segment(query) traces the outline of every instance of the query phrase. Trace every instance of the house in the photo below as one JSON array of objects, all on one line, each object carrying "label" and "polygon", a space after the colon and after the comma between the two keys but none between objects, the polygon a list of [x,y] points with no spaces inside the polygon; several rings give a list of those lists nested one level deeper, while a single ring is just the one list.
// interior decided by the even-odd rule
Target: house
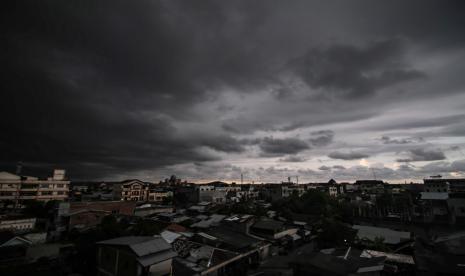
[{"label": "house", "polygon": [[436,223],[447,223],[451,222],[451,217],[448,204],[449,194],[448,192],[421,192],[422,213],[424,220],[424,222],[429,223],[435,222]]},{"label": "house", "polygon": [[31,241],[26,238],[16,235],[13,232],[9,231],[1,231],[0,234],[0,247],[19,246],[27,247],[31,245],[32,243]]},{"label": "house", "polygon": [[173,192],[169,190],[163,188],[157,187],[154,185],[150,185],[147,196],[147,201],[154,202],[162,202],[173,196]]},{"label": "house", "polygon": [[143,217],[149,217],[154,216],[158,214],[165,213],[172,213],[174,210],[172,206],[158,205],[157,205],[149,203],[138,206],[137,206],[134,211],[134,215],[136,216]]},{"label": "house", "polygon": [[208,245],[201,244],[181,239],[177,239],[173,244],[173,248],[175,249],[179,256],[173,260],[173,276],[196,275],[227,276],[246,275],[250,262],[250,253],[245,253],[241,254],[227,250]]},{"label": "house", "polygon": [[247,214],[237,214],[224,219],[221,223],[224,226],[237,232],[246,233],[244,234],[249,234],[250,230],[250,227],[254,224],[256,220],[255,216]]},{"label": "house", "polygon": [[136,207],[136,201],[93,201],[91,202],[81,202],[61,203],[62,206],[68,205],[68,208],[61,208],[60,217],[57,221],[61,221],[61,218],[66,218],[67,230],[75,229],[84,230],[100,224],[103,218],[108,215],[124,215],[129,216],[133,215]]},{"label": "house", "polygon": [[298,229],[296,228],[287,228],[283,222],[270,219],[263,219],[258,221],[251,226],[250,231],[252,234],[271,240],[277,240],[282,238],[288,235],[291,236],[297,233]]},{"label": "house", "polygon": [[412,232],[399,231],[381,227],[368,226],[358,225],[353,225],[353,229],[357,230],[357,236],[359,240],[367,239],[373,242],[377,238],[382,238],[385,243],[391,245],[397,245],[404,242],[412,240]]},{"label": "house", "polygon": [[171,273],[172,260],[177,254],[171,249],[171,245],[161,237],[139,236],[126,236],[104,241],[98,242],[97,267],[99,275],[123,276],[130,275],[140,276],[151,275],[166,275]]},{"label": "house", "polygon": [[465,193],[451,193],[448,200],[447,201],[448,207],[452,217],[453,223],[463,225],[465,224]]},{"label": "house", "polygon": [[217,247],[235,252],[245,252],[249,251],[253,249],[260,249],[260,254],[256,256],[262,259],[266,258],[268,252],[266,248],[269,246],[269,243],[260,239],[251,236],[241,232],[237,232],[227,227],[223,226],[214,227],[204,231],[207,237],[213,237],[213,240],[205,239],[202,242],[207,244],[211,241]]},{"label": "house", "polygon": [[384,182],[380,180],[355,180],[357,181],[353,184],[358,188],[358,190],[366,193],[375,194],[380,193],[384,193],[385,189],[384,188]]},{"label": "house", "polygon": [[321,252],[305,253],[298,256],[291,263],[293,270],[295,276],[304,275],[368,275],[372,276],[381,275],[385,268],[385,264],[384,264],[386,257],[381,257],[363,256],[361,251],[353,249],[350,247],[343,250],[338,250],[332,249]]}]

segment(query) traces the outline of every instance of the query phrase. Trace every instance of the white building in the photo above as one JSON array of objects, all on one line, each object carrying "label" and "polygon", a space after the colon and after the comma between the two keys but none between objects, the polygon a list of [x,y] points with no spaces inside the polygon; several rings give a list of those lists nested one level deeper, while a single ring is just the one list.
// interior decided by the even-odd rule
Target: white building
[{"label": "white building", "polygon": [[29,231],[35,228],[36,218],[26,218],[22,217],[6,216],[2,216],[4,217],[0,217],[0,230],[8,230],[16,232],[22,232]]},{"label": "white building", "polygon": [[0,201],[10,200],[16,203],[26,200],[37,200],[41,201],[58,200],[67,200],[68,198],[70,181],[65,178],[65,170],[54,170],[53,176],[46,179],[41,179],[37,177],[25,176],[21,176],[6,172],[0,172]]}]

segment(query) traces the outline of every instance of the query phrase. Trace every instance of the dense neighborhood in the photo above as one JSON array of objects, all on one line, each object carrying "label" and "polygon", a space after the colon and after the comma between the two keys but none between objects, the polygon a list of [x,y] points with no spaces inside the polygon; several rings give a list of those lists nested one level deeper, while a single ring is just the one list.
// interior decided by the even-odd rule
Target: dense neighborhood
[{"label": "dense neighborhood", "polygon": [[40,275],[126,275],[462,275],[465,271],[465,179],[447,179],[435,176],[424,179],[424,183],[392,184],[377,180],[358,180],[353,183],[339,183],[333,179],[319,183],[295,183],[289,178],[281,183],[244,184],[217,182],[201,184],[188,183],[173,176],[158,183],[150,183],[135,179],[120,181],[73,182],[68,179],[64,170],[55,170],[52,176],[44,179],[5,172],[0,173],[0,198],[2,206],[0,221],[0,269],[8,275],[24,275],[32,273]]}]

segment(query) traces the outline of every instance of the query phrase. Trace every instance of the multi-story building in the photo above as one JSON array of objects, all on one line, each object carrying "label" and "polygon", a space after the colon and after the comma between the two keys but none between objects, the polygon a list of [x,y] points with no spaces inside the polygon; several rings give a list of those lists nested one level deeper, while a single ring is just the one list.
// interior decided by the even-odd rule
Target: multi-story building
[{"label": "multi-story building", "polygon": [[132,180],[128,180],[124,181],[120,184],[121,186],[121,200],[126,201],[145,201],[147,200],[148,190],[148,186],[146,183],[136,179]]},{"label": "multi-story building", "polygon": [[32,218],[17,216],[1,216],[0,219],[0,231],[7,230],[9,230],[15,232],[23,232],[28,231],[34,229],[36,221],[36,218]]},{"label": "multi-story building", "polygon": [[113,191],[114,195],[114,199],[119,199],[123,201],[146,201],[161,202],[165,199],[173,196],[173,192],[171,190],[157,186],[153,184],[134,179],[135,180],[127,180],[120,183],[114,185]]},{"label": "multi-story building", "polygon": [[69,182],[65,176],[65,170],[54,170],[53,176],[45,179],[42,179],[37,177],[21,176],[6,172],[0,172],[0,201],[5,201],[9,200],[16,203],[26,200],[37,200],[41,201],[58,200],[68,200],[70,180]]},{"label": "multi-story building", "polygon": [[433,178],[429,178],[431,179],[424,179],[424,191],[430,193],[434,192],[439,193],[447,193],[451,192],[449,179]]},{"label": "multi-story building", "polygon": [[357,181],[353,184],[358,188],[359,191],[366,193],[373,194],[377,194],[384,193],[385,189],[384,186],[384,182],[380,180],[355,180]]},{"label": "multi-story building", "polygon": [[152,187],[154,186],[150,187],[149,188],[147,196],[147,201],[156,202],[161,202],[168,198],[173,196],[173,192],[167,189],[158,187]]}]

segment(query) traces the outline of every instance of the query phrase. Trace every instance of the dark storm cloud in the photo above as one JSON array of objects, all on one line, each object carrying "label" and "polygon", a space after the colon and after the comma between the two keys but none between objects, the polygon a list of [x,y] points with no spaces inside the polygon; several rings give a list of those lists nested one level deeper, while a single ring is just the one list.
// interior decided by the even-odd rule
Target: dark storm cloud
[{"label": "dark storm cloud", "polygon": [[[19,160],[31,163],[52,164],[70,169],[72,176],[94,175],[100,176],[123,170],[128,171],[146,169],[193,161],[205,161],[218,159],[201,151],[199,146],[207,146],[219,151],[240,152],[244,149],[233,138],[205,133],[203,137],[180,137],[166,116],[186,120],[196,120],[189,113],[189,106],[205,99],[207,90],[223,82],[238,86],[253,85],[254,81],[247,77],[261,71],[255,66],[243,66],[249,59],[241,47],[223,47],[243,36],[248,37],[260,20],[260,15],[248,17],[258,11],[248,4],[230,7],[209,2],[198,5],[152,1],[133,3],[122,1],[95,2],[91,1],[75,2],[44,1],[40,3],[17,2],[2,13],[2,37],[6,40],[3,45],[2,66],[7,69],[2,76],[2,90],[7,100],[1,101],[3,134],[0,143],[3,163],[13,163]],[[236,13],[244,15],[243,21],[234,23]]]},{"label": "dark storm cloud", "polygon": [[456,114],[458,115],[439,116],[439,117],[424,119],[425,118],[412,119],[414,118],[409,118],[405,120],[397,120],[392,122],[388,122],[381,125],[374,125],[369,127],[369,129],[376,130],[388,130],[405,129],[428,128],[433,127],[453,125],[454,124],[463,122],[465,119],[465,114]]},{"label": "dark storm cloud", "polygon": [[423,138],[399,138],[399,139],[388,137],[390,136],[383,136],[379,139],[381,140],[383,144],[400,144],[400,145],[404,144],[408,144],[413,143],[419,141],[423,141]]},{"label": "dark storm cloud", "polygon": [[319,147],[328,145],[331,143],[332,143],[334,136],[334,132],[331,130],[323,130],[319,131],[313,132],[311,134],[310,143],[314,146]]},{"label": "dark storm cloud", "polygon": [[425,173],[429,173],[436,174],[440,173],[459,172],[465,172],[465,159],[460,159],[462,160],[457,160],[452,162],[442,161],[429,163],[421,167],[420,170],[421,171]]},{"label": "dark storm cloud", "polygon": [[292,154],[296,154],[300,152],[311,148],[305,141],[295,138],[287,138],[281,139],[270,137],[265,137],[260,142],[259,146],[261,150],[264,155],[277,155]]},{"label": "dark storm cloud", "polygon": [[344,152],[334,151],[336,152],[332,152],[327,156],[333,159],[349,160],[353,160],[365,158],[369,157],[369,155],[364,153],[356,152]]},{"label": "dark storm cloud", "polygon": [[439,149],[415,148],[417,149],[412,149],[407,152],[408,157],[406,158],[402,158],[396,160],[399,162],[406,162],[427,161],[431,161],[442,160],[446,159],[446,157],[444,153]]},{"label": "dark storm cloud", "polygon": [[[0,105],[2,132],[0,136],[0,164],[5,166],[23,160],[26,167],[66,167],[73,179],[122,175],[142,170],[153,171],[187,163],[218,162],[223,153],[245,154],[245,147],[258,146],[263,155],[276,156],[299,153],[313,147],[322,147],[332,144],[334,134],[330,131],[313,134],[305,139],[280,139],[243,136],[259,131],[296,131],[302,128],[343,122],[348,124],[380,114],[385,110],[384,102],[375,98],[383,89],[425,77],[425,73],[416,68],[407,57],[409,51],[415,47],[442,54],[445,49],[461,49],[464,44],[463,1],[395,1],[379,2],[353,1],[290,1],[201,1],[9,1],[3,5],[0,17],[1,46],[0,58],[2,69],[0,84],[2,95]],[[451,125],[444,130],[459,136],[463,131],[463,114],[448,117],[381,124],[372,127],[384,130]],[[270,106],[265,96],[254,106],[232,100],[216,101],[221,93],[255,97],[262,92],[280,107]],[[293,108],[302,103],[297,98],[300,92],[323,97],[307,97],[305,109]],[[300,79],[305,92],[285,81],[286,77]],[[424,97],[419,92],[413,91],[409,101]],[[192,174],[199,178],[208,171],[196,172],[194,168]],[[286,162],[302,158],[288,155]],[[352,153],[342,153],[349,160]],[[452,92],[439,90],[443,94]]]},{"label": "dark storm cloud", "polygon": [[425,77],[425,74],[417,70],[410,68],[404,64],[402,56],[404,51],[404,46],[401,40],[397,39],[392,39],[372,43],[362,48],[357,47],[350,45],[333,45],[326,49],[310,49],[306,55],[291,62],[291,66],[296,73],[301,76],[306,83],[313,88],[324,89],[324,93],[328,93],[349,98],[357,98],[371,95],[375,93],[378,89],[406,81]]},{"label": "dark storm cloud", "polygon": [[288,156],[284,158],[279,159],[279,161],[284,162],[305,162],[307,159],[303,157],[299,156],[292,155]]},{"label": "dark storm cloud", "polygon": [[210,137],[203,143],[204,145],[216,150],[228,153],[232,153],[237,152],[235,153],[243,152],[245,149],[241,141],[238,140],[234,138],[227,136],[213,136],[211,137]]}]

